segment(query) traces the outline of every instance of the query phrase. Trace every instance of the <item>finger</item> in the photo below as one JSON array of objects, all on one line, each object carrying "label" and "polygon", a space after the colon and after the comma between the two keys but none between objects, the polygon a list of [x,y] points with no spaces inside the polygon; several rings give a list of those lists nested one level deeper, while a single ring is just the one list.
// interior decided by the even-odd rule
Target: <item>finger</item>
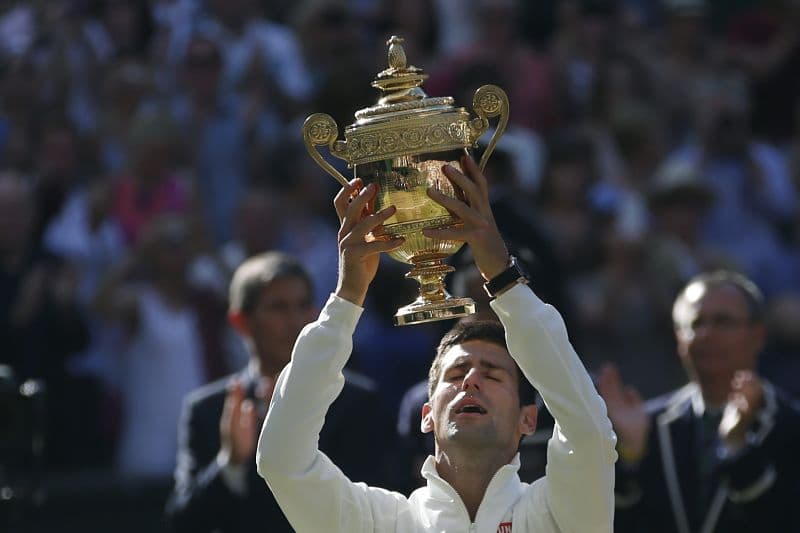
[{"label": "finger", "polygon": [[241,404],[240,409],[239,426],[247,430],[251,429],[255,426],[256,418],[255,407],[253,401],[250,399],[246,399]]},{"label": "finger", "polygon": [[262,376],[260,380],[256,389],[256,397],[258,398],[266,404],[270,403],[274,390],[275,384],[275,380],[267,377]]},{"label": "finger", "polygon": [[602,395],[612,397],[616,399],[622,398],[623,394],[623,388],[619,373],[616,367],[613,363],[607,363],[601,368],[598,380],[598,388],[601,392]]},{"label": "finger", "polygon": [[735,372],[732,383],[734,385],[740,385],[745,382],[752,380],[753,376],[752,372],[748,370],[739,370]]},{"label": "finger", "polygon": [[602,391],[608,387],[609,381],[610,363],[607,362],[602,365],[597,374],[597,384],[598,390]]},{"label": "finger", "polygon": [[642,403],[642,399],[641,395],[638,390],[631,386],[626,386],[624,390],[625,401],[629,404],[633,404],[637,405]]},{"label": "finger", "polygon": [[744,394],[734,392],[729,395],[728,403],[736,408],[739,412],[747,412],[749,403],[748,400]]},{"label": "finger", "polygon": [[383,252],[387,252],[396,249],[404,244],[406,238],[400,237],[384,240],[363,241],[359,243],[355,243],[347,247],[345,251],[346,261],[351,262],[357,261],[370,256]]},{"label": "finger", "polygon": [[478,204],[480,200],[480,191],[475,183],[463,173],[453,166],[449,164],[442,166],[442,170],[446,177],[457,187],[463,191],[469,204],[474,206]]},{"label": "finger", "polygon": [[452,228],[447,228],[431,229],[429,228],[423,229],[423,235],[431,239],[438,240],[447,240],[459,242],[466,242],[470,239],[471,232],[463,228]]},{"label": "finger", "polygon": [[354,240],[358,243],[363,242],[367,234],[378,228],[382,224],[396,212],[396,206],[389,206],[376,213],[366,216],[353,226],[348,235],[342,240],[343,244]]},{"label": "finger", "polygon": [[484,175],[479,168],[473,157],[464,154],[461,159],[461,165],[465,170],[467,175],[471,177],[480,192],[481,196],[488,198],[488,183]]},{"label": "finger", "polygon": [[347,186],[343,186],[334,198],[334,206],[340,222],[341,223],[351,200],[361,186],[362,182],[361,178],[355,178],[351,180]]},{"label": "finger", "polygon": [[359,191],[357,195],[352,199],[347,207],[341,222],[340,235],[346,235],[351,232],[356,225],[362,220],[365,209],[377,190],[375,184],[371,183]]},{"label": "finger", "polygon": [[243,395],[243,389],[242,385],[238,379],[234,379],[228,384],[226,397],[224,402],[222,415],[220,421],[221,426],[229,429],[231,422],[235,423],[238,418],[238,413]]},{"label": "finger", "polygon": [[456,216],[466,222],[473,224],[478,224],[481,220],[479,213],[474,209],[462,201],[447,195],[434,188],[429,188],[427,191],[429,197],[437,203],[441,205]]},{"label": "finger", "polygon": [[400,247],[404,244],[405,240],[401,237],[387,241],[375,241],[358,245],[347,250],[345,262],[354,264],[384,252],[390,252]]},{"label": "finger", "polygon": [[392,251],[402,246],[405,242],[405,237],[397,237],[389,240],[378,240],[364,244],[365,256],[383,252],[387,252]]}]

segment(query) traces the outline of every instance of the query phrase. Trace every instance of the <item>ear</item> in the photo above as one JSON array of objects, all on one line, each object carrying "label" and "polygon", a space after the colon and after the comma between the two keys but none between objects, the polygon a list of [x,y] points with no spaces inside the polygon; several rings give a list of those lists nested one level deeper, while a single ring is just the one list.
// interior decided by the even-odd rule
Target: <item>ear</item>
[{"label": "ear", "polygon": [[432,413],[432,409],[429,402],[423,404],[421,412],[422,416],[420,426],[422,433],[431,433],[434,429],[434,425]]},{"label": "ear", "polygon": [[536,428],[538,415],[538,407],[532,404],[523,406],[520,411],[519,425],[520,433],[524,435],[529,435],[533,434]]},{"label": "ear", "polygon": [[242,311],[229,310],[228,315],[228,322],[235,331],[241,335],[246,337],[250,337],[250,328],[246,317]]}]

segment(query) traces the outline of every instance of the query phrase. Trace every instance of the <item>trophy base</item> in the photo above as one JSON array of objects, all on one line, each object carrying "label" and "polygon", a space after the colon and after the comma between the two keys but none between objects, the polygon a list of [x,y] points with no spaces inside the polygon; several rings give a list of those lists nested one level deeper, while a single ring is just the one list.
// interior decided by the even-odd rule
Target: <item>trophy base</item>
[{"label": "trophy base", "polygon": [[410,325],[442,320],[458,318],[464,317],[475,313],[475,302],[470,298],[448,298],[440,301],[427,302],[420,299],[406,306],[400,308],[394,316],[394,325],[399,326]]}]

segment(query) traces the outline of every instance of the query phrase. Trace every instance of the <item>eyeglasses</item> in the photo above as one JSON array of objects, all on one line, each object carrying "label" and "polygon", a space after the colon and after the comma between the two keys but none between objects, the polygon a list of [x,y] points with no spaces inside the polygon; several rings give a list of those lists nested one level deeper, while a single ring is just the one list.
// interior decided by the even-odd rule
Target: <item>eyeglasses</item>
[{"label": "eyeglasses", "polygon": [[741,327],[753,323],[749,317],[743,317],[725,314],[716,314],[708,316],[699,316],[689,323],[677,326],[681,331],[695,333],[702,328],[710,328],[719,331],[731,331]]}]

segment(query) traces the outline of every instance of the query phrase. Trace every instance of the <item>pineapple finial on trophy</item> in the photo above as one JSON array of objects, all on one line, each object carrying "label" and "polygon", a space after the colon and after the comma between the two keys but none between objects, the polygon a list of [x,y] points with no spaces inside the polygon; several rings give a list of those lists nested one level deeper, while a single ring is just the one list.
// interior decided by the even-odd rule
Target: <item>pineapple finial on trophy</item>
[{"label": "pineapple finial on trophy", "polygon": [[394,35],[385,43],[389,46],[388,55],[388,62],[390,69],[399,70],[403,70],[406,68],[407,62],[406,54],[402,45],[404,39]]},{"label": "pineapple finial on trophy", "polygon": [[406,53],[402,45],[404,39],[395,35],[385,42],[388,47],[388,67],[379,73],[371,85],[381,90],[384,95],[378,103],[385,104],[411,100],[421,100],[427,96],[421,88],[422,84],[427,77],[420,68],[408,64]]}]

